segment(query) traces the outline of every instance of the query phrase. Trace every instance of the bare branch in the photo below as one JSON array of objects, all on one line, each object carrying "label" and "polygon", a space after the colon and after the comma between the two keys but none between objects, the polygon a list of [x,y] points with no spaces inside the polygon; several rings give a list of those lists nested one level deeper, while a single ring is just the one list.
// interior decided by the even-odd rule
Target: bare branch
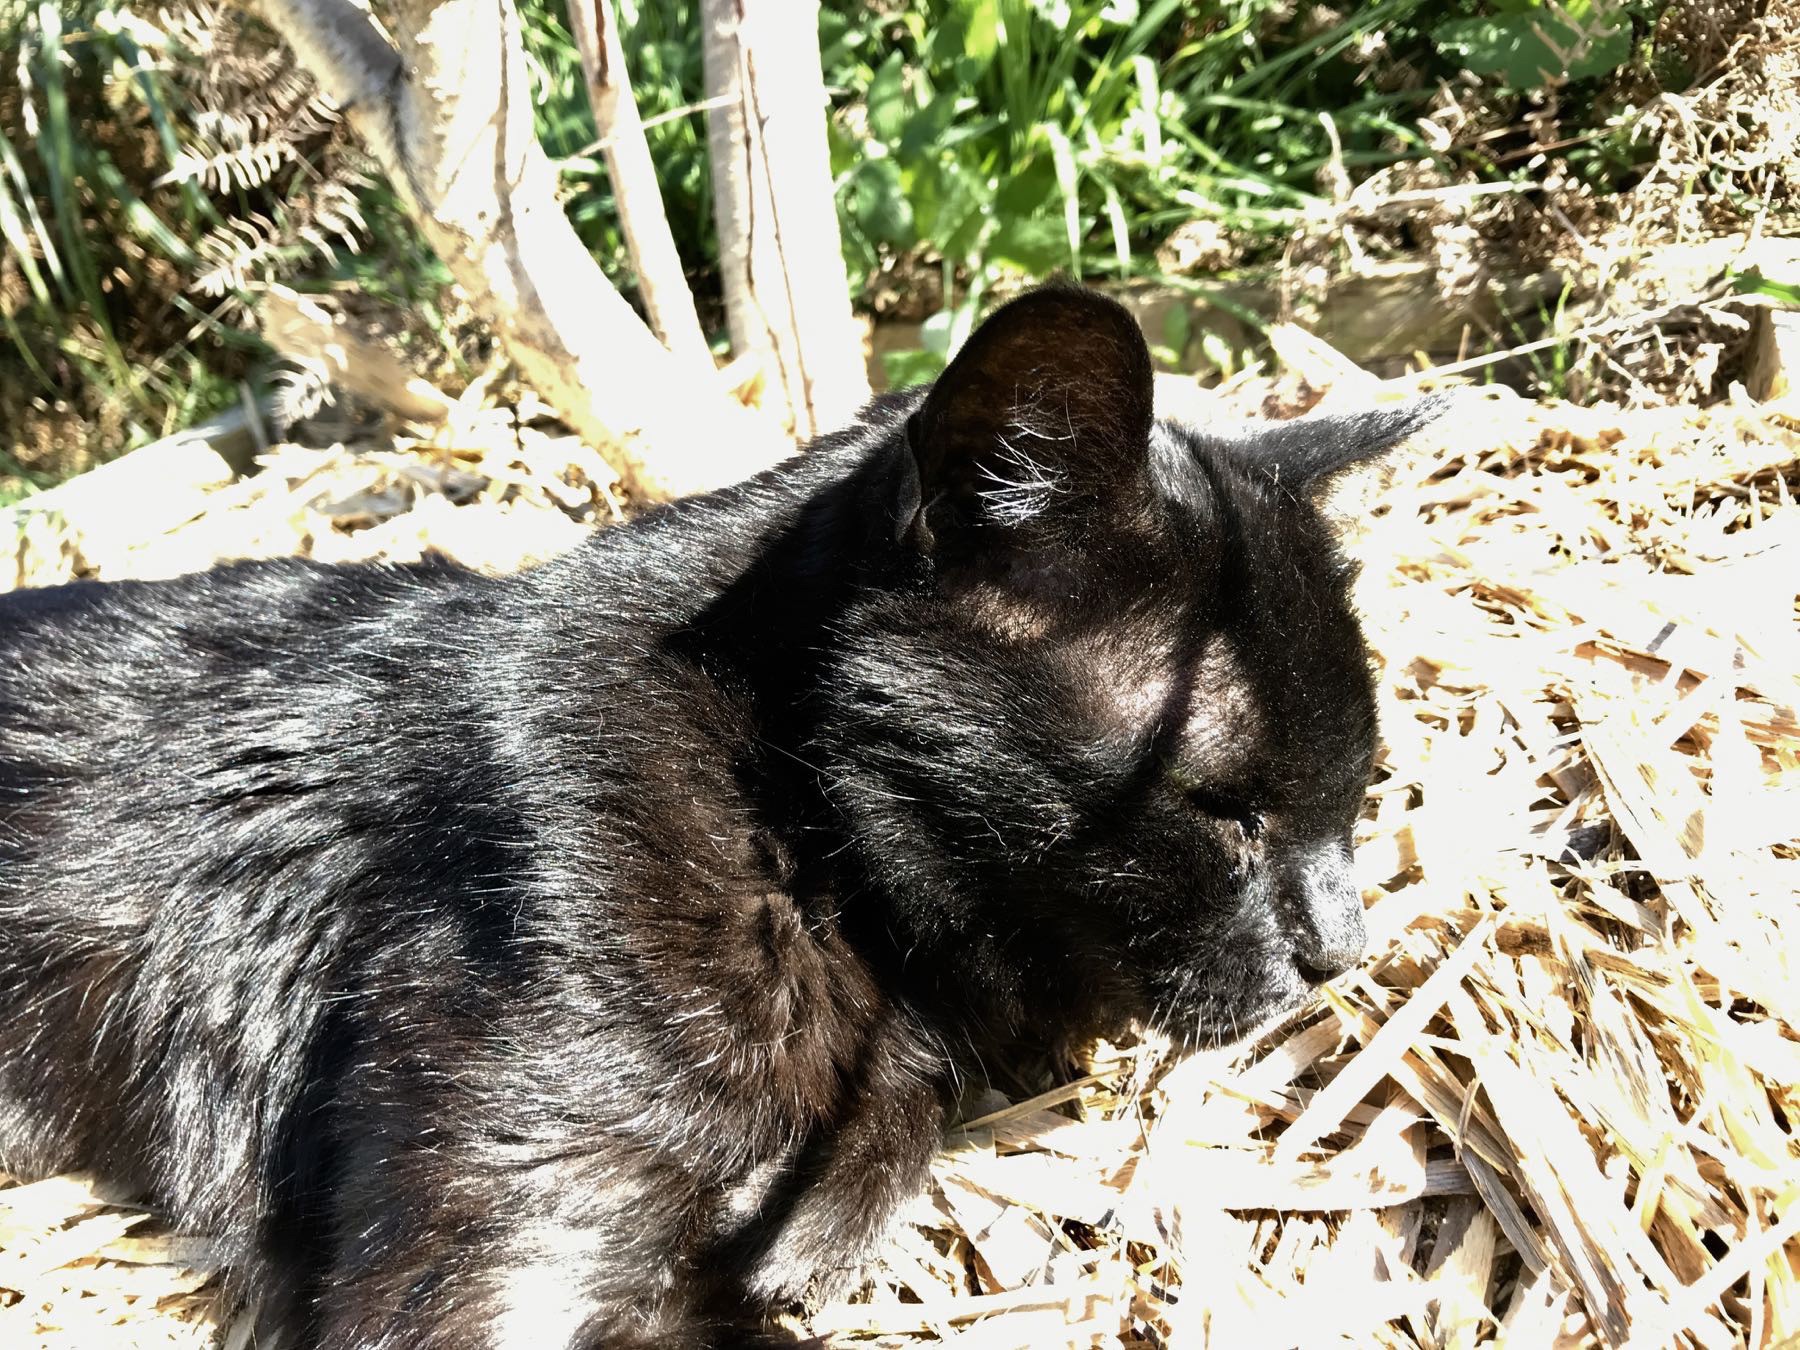
[{"label": "bare branch", "polygon": [[614,462],[633,494],[650,499],[688,494],[731,482],[770,464],[790,449],[756,418],[660,345],[582,246],[556,198],[554,170],[536,142],[517,12],[509,0],[413,0],[393,6],[393,41],[354,0],[262,0],[262,11],[337,102],[409,205],[414,219],[527,378],[566,421]]},{"label": "bare branch", "polygon": [[713,364],[670,227],[639,111],[632,91],[616,15],[610,0],[568,0],[568,12],[586,77],[596,128],[644,306],[657,334],[672,352],[709,373]]},{"label": "bare branch", "polygon": [[772,380],[784,391],[798,436],[806,437],[847,422],[869,393],[859,337],[851,318],[825,136],[826,101],[818,47],[816,0],[703,0],[704,43],[714,190],[725,292],[734,350],[767,352]]}]

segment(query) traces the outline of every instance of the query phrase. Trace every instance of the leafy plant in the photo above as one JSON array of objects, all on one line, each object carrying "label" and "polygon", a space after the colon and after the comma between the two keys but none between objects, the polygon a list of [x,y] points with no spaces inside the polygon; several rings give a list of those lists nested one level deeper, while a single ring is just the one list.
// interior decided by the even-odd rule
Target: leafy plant
[{"label": "leafy plant", "polygon": [[1613,0],[1495,0],[1491,13],[1448,21],[1435,27],[1432,35],[1440,50],[1459,59],[1474,74],[1498,76],[1510,88],[1528,90],[1605,75],[1619,68],[1632,56],[1632,26],[1630,13]]},{"label": "leafy plant", "polygon": [[0,353],[6,420],[18,439],[8,456],[36,480],[48,479],[202,417],[238,397],[237,383],[261,344],[244,329],[247,294],[268,279],[328,268],[361,245],[363,162],[308,79],[267,32],[229,8],[198,7],[163,14],[156,23],[106,0],[15,5],[0,11],[0,59],[22,74],[16,99],[0,99],[0,232],[5,242],[3,315],[12,350]]},{"label": "leafy plant", "polygon": [[[824,15],[822,34],[829,83],[867,93],[856,113],[834,121],[833,156],[840,184],[847,249],[853,269],[867,275],[887,255],[925,242],[967,274],[989,267],[1031,273],[1132,268],[1132,216],[1146,204],[1167,204],[1155,182],[1167,159],[1155,65],[1147,53],[1161,23],[1178,8],[1174,0],[1159,0],[1148,9],[1100,0],[928,0],[908,7],[886,31],[863,28],[841,8]],[[1097,230],[1105,234],[1106,255],[1089,246]]]},{"label": "leafy plant", "polygon": [[833,158],[852,282],[873,276],[899,255],[925,250],[946,262],[945,316],[962,315],[955,279],[976,293],[1003,274],[1131,275],[1153,271],[1152,251],[1172,226],[1202,216],[1219,221],[1254,250],[1281,238],[1321,203],[1314,179],[1329,162],[1370,166],[1422,148],[1400,114],[1428,97],[1428,89],[1356,93],[1363,46],[1420,7],[1420,0],[1387,0],[1294,41],[1291,9],[1270,0],[1240,0],[1207,9],[1171,0],[914,0],[873,27],[859,7],[836,5],[821,20],[828,82],[865,95],[848,99],[833,124]]},{"label": "leafy plant", "polygon": [[[1091,279],[1148,275],[1169,232],[1199,220],[1223,243],[1213,270],[1279,259],[1298,228],[1316,229],[1344,188],[1388,163],[1437,157],[1459,176],[1522,177],[1535,154],[1555,154],[1600,192],[1631,182],[1655,147],[1637,135],[1617,74],[1629,66],[1652,79],[1680,55],[1655,46],[1663,0],[1384,0],[1333,9],[1278,0],[823,0],[820,30],[845,257],[856,292],[927,296],[923,350],[892,357],[896,379],[927,378],[953,351],[991,288],[1007,279],[1062,271]],[[21,77],[0,93],[0,324],[0,413],[16,437],[0,478],[45,480],[81,464],[69,444],[112,450],[165,431],[231,397],[256,348],[238,325],[265,280],[346,285],[415,316],[449,349],[448,277],[291,61],[253,21],[214,0],[152,21],[128,0],[0,0],[0,65]],[[715,249],[696,0],[616,0],[626,57],[676,239],[706,305]],[[565,203],[579,233],[621,286],[631,273],[562,0],[519,0],[540,138],[562,169]],[[1490,88],[1480,113],[1507,136],[1434,149],[1417,128],[1446,83],[1474,75]],[[1553,104],[1560,140],[1543,150],[1517,114]],[[1208,333],[1161,335],[1166,356],[1208,347]]]}]

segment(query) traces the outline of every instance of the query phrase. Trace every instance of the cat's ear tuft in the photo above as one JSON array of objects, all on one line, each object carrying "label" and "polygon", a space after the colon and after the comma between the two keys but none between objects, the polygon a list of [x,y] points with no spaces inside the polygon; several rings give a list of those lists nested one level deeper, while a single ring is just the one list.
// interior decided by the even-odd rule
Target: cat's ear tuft
[{"label": "cat's ear tuft", "polygon": [[1381,457],[1450,411],[1461,399],[1453,392],[1443,392],[1393,405],[1356,411],[1308,416],[1258,427],[1232,446],[1241,457],[1298,492],[1320,487],[1338,474]]},{"label": "cat's ear tuft", "polygon": [[1152,365],[1139,325],[1123,306],[1094,292],[1057,285],[1031,292],[1002,307],[977,329],[938,380],[908,427],[925,503],[945,502],[959,518],[1002,526],[1019,525],[1061,505],[1121,492],[1129,482],[1146,480],[1153,411]]}]

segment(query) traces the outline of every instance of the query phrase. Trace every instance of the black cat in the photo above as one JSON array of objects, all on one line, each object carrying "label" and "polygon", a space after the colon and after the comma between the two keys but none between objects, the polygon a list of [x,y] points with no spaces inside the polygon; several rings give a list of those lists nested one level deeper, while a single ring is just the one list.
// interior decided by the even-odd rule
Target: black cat
[{"label": "black cat", "polygon": [[1221,1042],[1359,960],[1364,935],[1349,853],[1375,735],[1368,657],[1346,597],[1346,569],[1311,499],[1328,475],[1394,445],[1435,413],[1430,406],[1213,433],[1155,421],[1146,346],[1124,309],[1080,290],[1047,289],[1011,303],[982,326],[934,388],[877,399],[859,424],[751,483],[661,509],[533,572],[495,581],[452,568],[246,563],[168,582],[77,585],[0,597],[0,1167],[25,1176],[85,1168],[223,1241],[237,1285],[294,1344],[325,1347],[693,1347],[744,1343],[760,1314],[866,1259],[937,1148],[954,1063],[1146,1020],[1196,1043]]}]

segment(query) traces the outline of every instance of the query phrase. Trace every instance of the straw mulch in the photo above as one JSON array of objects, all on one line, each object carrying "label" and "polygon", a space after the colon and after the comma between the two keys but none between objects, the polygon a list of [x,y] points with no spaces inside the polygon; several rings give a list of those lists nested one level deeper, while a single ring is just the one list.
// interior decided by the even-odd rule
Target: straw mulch
[{"label": "straw mulch", "polygon": [[[1313,1009],[1236,1049],[1175,1061],[1152,1042],[1097,1047],[1060,1082],[1007,1083],[974,1103],[860,1300],[810,1310],[805,1324],[841,1345],[1130,1346],[1771,1346],[1800,1339],[1800,716],[1800,507],[1800,439],[1794,418],[1740,398],[1707,410],[1589,411],[1471,395],[1475,403],[1407,455],[1373,509],[1345,502],[1370,636],[1380,656],[1385,745],[1359,843],[1372,957]],[[607,475],[570,442],[512,427],[497,442],[369,453],[278,448],[261,474],[210,493],[207,513],[129,548],[112,540],[109,571],[161,571],[231,553],[410,554],[426,539],[479,566],[510,567],[561,545],[608,512]],[[192,1243],[63,1179],[0,1191],[0,1344],[205,1344],[221,1320]],[[83,563],[85,545],[42,516],[21,531],[14,570],[0,529],[0,575],[47,581]],[[1353,403],[1389,393],[1348,370],[1330,397]],[[1236,406],[1281,393],[1247,386],[1197,403]]]}]

